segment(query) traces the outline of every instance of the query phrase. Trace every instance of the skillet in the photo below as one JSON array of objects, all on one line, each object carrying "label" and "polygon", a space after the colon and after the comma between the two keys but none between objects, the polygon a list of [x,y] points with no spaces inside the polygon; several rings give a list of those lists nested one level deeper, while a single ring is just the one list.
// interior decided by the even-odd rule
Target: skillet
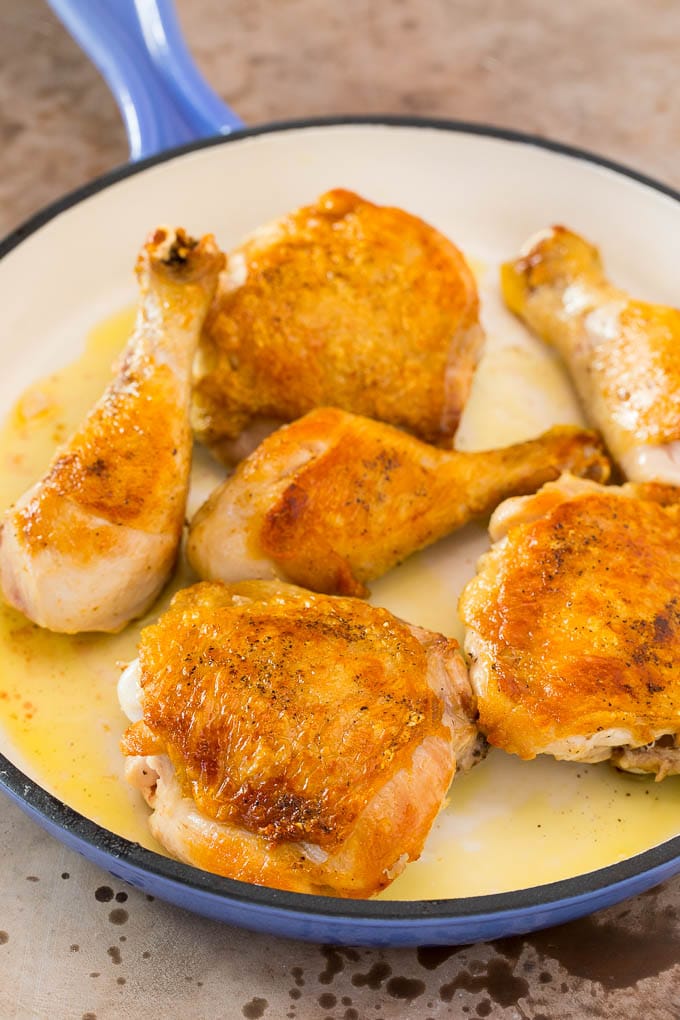
[{"label": "skillet", "polygon": [[[72,358],[87,329],[131,299],[130,267],[143,234],[158,221],[183,223],[193,232],[214,230],[226,249],[255,227],[335,186],[349,187],[381,203],[398,205],[436,224],[488,271],[483,297],[486,328],[501,352],[524,344],[515,325],[503,318],[492,269],[539,227],[561,220],[600,243],[608,266],[620,284],[648,298],[673,303],[680,246],[680,196],[670,188],[596,156],[557,143],[483,125],[408,118],[354,117],[288,122],[248,130],[201,79],[183,42],[170,3],[53,0],[52,6],[102,71],[119,103],[130,141],[131,161],[39,213],[0,244],[0,274],[6,342],[3,347],[0,407],[5,413],[29,382]],[[373,945],[455,944],[518,934],[569,920],[640,892],[680,870],[680,830],[592,869],[575,863],[565,878],[531,884],[538,859],[525,862],[526,881],[498,893],[352,902],[282,892],[217,877],[169,859],[79,813],[55,793],[56,787],[32,771],[14,750],[0,727],[0,787],[53,835],[121,879],[197,913],[248,928],[317,941]],[[550,391],[525,428],[572,411],[567,392]],[[482,540],[477,533],[434,557],[463,557],[467,569]],[[25,280],[41,280],[42,302],[27,301]],[[493,421],[498,432],[507,429],[502,417]]]}]

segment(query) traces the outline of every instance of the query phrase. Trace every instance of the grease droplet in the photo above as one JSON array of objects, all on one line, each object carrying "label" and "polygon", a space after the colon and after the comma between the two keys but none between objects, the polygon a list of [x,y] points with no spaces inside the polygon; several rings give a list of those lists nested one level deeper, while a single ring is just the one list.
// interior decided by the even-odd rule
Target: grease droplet
[{"label": "grease droplet", "polygon": [[477,1004],[476,1008],[476,1012],[479,1017],[488,1017],[492,1011],[492,1007],[491,1003],[489,999],[483,999]]},{"label": "grease droplet", "polygon": [[488,993],[493,1001],[502,1007],[516,1006],[518,998],[528,995],[529,987],[527,980],[517,976],[506,960],[500,959],[491,959],[488,963],[487,970],[475,976],[468,971],[463,971],[452,981],[440,987],[440,996],[443,1002],[451,1002],[457,990],[461,989],[472,993],[484,991]]},{"label": "grease droplet", "polygon": [[422,967],[429,970],[434,970],[442,964],[461,951],[463,947],[437,946],[423,946],[417,948],[417,960]]},{"label": "grease droplet", "polygon": [[354,974],[351,979],[353,985],[357,987],[367,986],[372,990],[378,990],[386,979],[390,977],[392,970],[389,964],[384,961],[376,961],[366,974]]},{"label": "grease droplet", "polygon": [[319,996],[318,1002],[321,1007],[325,1009],[332,1009],[336,1005],[337,1001],[336,996],[329,992],[326,992]]},{"label": "grease droplet", "polygon": [[321,946],[320,949],[327,961],[326,969],[318,976],[319,982],[323,984],[330,984],[333,980],[335,975],[343,971],[345,966],[344,959],[353,962],[357,962],[361,959],[361,955],[357,950],[344,946]]},{"label": "grease droplet", "polygon": [[[674,923],[663,915],[662,911],[655,909],[656,904],[650,904],[647,911],[649,918],[647,930],[637,932],[623,926],[586,918],[528,936],[525,941],[542,956],[554,959],[573,976],[590,980],[609,990],[628,988],[645,978],[655,977],[677,964],[680,942]],[[650,934],[653,930],[654,952],[649,952]]]},{"label": "grease droplet", "polygon": [[386,985],[386,991],[391,997],[403,1000],[410,1003],[425,992],[426,986],[424,982],[418,979],[411,979],[401,976],[397,976],[389,979]]},{"label": "grease droplet", "polygon": [[61,878],[65,880],[69,879],[70,877],[70,873],[66,872],[62,872],[64,873],[61,873]]},{"label": "grease droplet", "polygon": [[296,985],[302,987],[305,983],[303,975],[303,969],[300,967],[293,967],[291,970],[291,974],[294,980]]},{"label": "grease droplet", "polygon": [[71,944],[69,948],[70,948],[70,952],[78,952],[80,948],[78,944]]},{"label": "grease droplet", "polygon": [[115,908],[109,912],[109,922],[115,925],[121,925],[126,923],[129,916],[127,910],[120,908]]},{"label": "grease droplet", "polygon": [[267,1000],[259,997],[254,997],[251,1001],[242,1007],[242,1014],[249,1020],[258,1020],[263,1016],[268,1004]]},{"label": "grease droplet", "polygon": [[295,987],[289,990],[289,995],[291,999],[296,1000],[300,999],[302,995],[301,989]]},{"label": "grease droplet", "polygon": [[26,875],[26,880],[30,882],[36,882],[40,881],[39,877],[34,875]]},{"label": "grease droplet", "polygon": [[122,961],[122,958],[120,950],[117,946],[112,946],[107,949],[107,954],[111,959],[114,965],[120,965]]},{"label": "grease droplet", "polygon": [[126,902],[128,898],[128,894],[123,891],[119,891],[115,896],[115,900],[120,903]]},{"label": "grease droplet", "polygon": [[0,945],[2,945],[6,944],[9,940],[9,936],[7,932],[3,930],[1,931],[0,932]]},{"label": "grease droplet", "polygon": [[340,973],[344,970],[344,962],[339,952],[332,947],[326,946],[322,946],[321,951],[326,959],[326,967],[320,974],[318,979],[321,984],[330,984],[336,975]]},{"label": "grease droplet", "polygon": [[100,886],[95,891],[95,899],[99,902],[110,902],[113,898],[114,894],[112,889],[108,886]]},{"label": "grease droplet", "polygon": [[122,977],[118,977],[117,980],[117,984],[122,986],[126,984],[126,978]]}]

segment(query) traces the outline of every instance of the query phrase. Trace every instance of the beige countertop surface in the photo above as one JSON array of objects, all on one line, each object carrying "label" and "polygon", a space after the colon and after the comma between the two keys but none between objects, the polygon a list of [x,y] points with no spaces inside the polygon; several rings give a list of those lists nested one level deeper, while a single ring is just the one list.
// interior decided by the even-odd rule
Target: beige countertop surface
[{"label": "beige countertop surface", "polygon": [[[56,842],[4,797],[0,801],[0,1018],[66,1018],[106,1020],[143,1017],[379,1020],[394,1018],[489,1017],[493,1020],[580,1020],[585,1017],[667,1019],[680,1017],[680,878],[590,918],[528,936],[465,947],[373,950],[292,942],[234,929],[196,917],[123,884]],[[673,0],[576,0],[558,5],[536,0],[347,0],[340,6],[317,0],[177,0],[190,47],[211,84],[251,126],[275,119],[348,113],[393,113],[473,120],[531,132],[590,149],[680,189],[680,4]],[[99,76],[40,0],[0,0],[0,234],[9,231],[45,204],[126,160],[126,143],[117,110]]]}]

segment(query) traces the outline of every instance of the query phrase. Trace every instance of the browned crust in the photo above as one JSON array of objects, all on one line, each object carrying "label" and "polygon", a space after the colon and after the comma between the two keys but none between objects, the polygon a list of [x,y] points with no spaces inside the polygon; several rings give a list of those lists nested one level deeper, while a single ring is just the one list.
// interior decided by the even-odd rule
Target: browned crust
[{"label": "browned crust", "polygon": [[528,759],[549,744],[576,735],[586,736],[614,727],[631,731],[633,743],[649,744],[660,731],[677,729],[679,698],[677,667],[680,656],[680,503],[670,501],[670,486],[638,486],[635,491],[652,498],[626,498],[613,493],[592,493],[559,503],[538,519],[511,529],[506,543],[490,553],[478,576],[464,591],[460,607],[462,619],[484,641],[488,691],[479,697],[480,727],[492,743]]},{"label": "browned crust", "polygon": [[[332,851],[341,845],[376,792],[400,769],[409,766],[414,750],[429,734],[449,740],[441,701],[427,683],[428,652],[406,626],[386,612],[354,599],[333,599],[285,586],[250,583],[229,586],[203,583],[180,592],[159,622],[143,631],[140,646],[145,727],[130,727],[122,745],[125,753],[143,753],[160,740],[176,768],[187,793],[207,817],[230,822],[272,841],[309,841]],[[457,654],[455,642],[446,642],[449,656]]]},{"label": "browned crust", "polygon": [[244,259],[247,281],[236,289],[225,277],[204,329],[195,394],[195,423],[199,436],[213,445],[225,438],[234,438],[256,417],[293,420],[316,406],[331,404],[398,425],[431,442],[443,443],[453,435],[467,397],[481,343],[476,282],[461,252],[433,227],[399,209],[378,206],[339,188],[281,220],[275,235],[251,239],[229,257],[233,263]]}]

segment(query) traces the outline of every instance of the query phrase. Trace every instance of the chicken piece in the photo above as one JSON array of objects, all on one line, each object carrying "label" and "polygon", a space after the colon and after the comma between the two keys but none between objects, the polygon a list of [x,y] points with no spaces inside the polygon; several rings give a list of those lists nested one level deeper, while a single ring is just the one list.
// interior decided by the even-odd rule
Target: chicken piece
[{"label": "chicken piece", "polygon": [[335,190],[257,232],[231,253],[199,347],[195,376],[194,425],[197,435],[229,464],[248,454],[271,429],[325,403],[396,424],[432,443],[450,443],[467,398],[483,337],[478,320],[478,296],[475,280],[461,252],[433,227],[399,209],[377,206],[348,191]]},{"label": "chicken piece", "polygon": [[202,583],[180,592],[160,620],[142,632],[138,658],[123,674],[119,687],[122,707],[134,721],[122,738],[129,781],[139,788],[154,811],[149,822],[154,835],[172,854],[201,868],[247,882],[296,891],[365,898],[387,886],[409,861],[417,858],[457,768],[471,767],[485,749],[473,721],[474,707],[464,662],[455,641],[397,620],[390,613],[357,600],[315,595],[288,584],[246,581],[237,585]]},{"label": "chicken piece", "polygon": [[480,728],[492,744],[528,760],[542,753],[564,760],[598,762],[608,759],[620,769],[658,776],[680,773],[680,515],[680,489],[653,483],[607,487],[566,476],[532,496],[508,500],[492,517],[490,532],[495,543],[479,564],[477,576],[464,589],[458,609],[467,628],[465,647],[471,658],[471,680],[478,699]]},{"label": "chicken piece", "polygon": [[595,434],[572,427],[556,427],[539,439],[492,451],[475,453],[438,450],[390,426],[332,408],[320,408],[273,434],[212,494],[191,521],[187,549],[188,558],[200,577],[227,581],[278,577],[324,593],[366,596],[366,582],[380,576],[411,553],[443,537],[476,516],[488,514],[507,495],[534,490],[566,469],[605,481],[609,466]]},{"label": "chicken piece", "polygon": [[57,451],[44,477],[21,497],[4,515],[0,543],[0,581],[6,600],[39,625],[60,632],[117,631],[148,608],[166,582],[175,560],[183,525],[189,477],[192,441],[189,413],[192,363],[199,335],[224,259],[210,235],[197,243],[180,230],[158,229],[149,237],[137,260],[140,301],[136,325],[112,382],[71,439]]},{"label": "chicken piece", "polygon": [[501,274],[503,292],[508,307],[547,343],[555,346],[568,366],[591,423],[601,431],[610,450],[627,477],[638,482],[655,481],[680,485],[680,310],[635,300],[606,280],[598,250],[573,232],[558,226],[531,238],[517,259],[504,265]]}]

